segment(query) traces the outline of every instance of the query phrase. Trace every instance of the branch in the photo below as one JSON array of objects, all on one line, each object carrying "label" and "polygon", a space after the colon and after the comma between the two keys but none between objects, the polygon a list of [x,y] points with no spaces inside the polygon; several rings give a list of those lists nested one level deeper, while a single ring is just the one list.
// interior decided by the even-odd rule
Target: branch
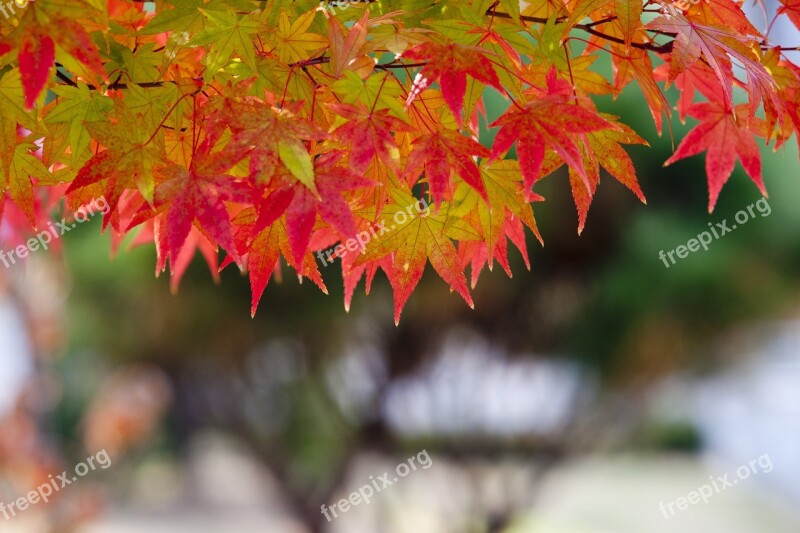
[{"label": "branch", "polygon": [[[608,35],[595,29],[594,26],[613,20],[615,18],[611,17],[598,21],[585,24],[578,24],[573,27],[605,40],[619,44],[625,44],[624,40],[614,36]],[[673,47],[673,41],[664,44],[631,42],[630,45],[635,48],[651,51],[658,53],[670,53]],[[520,19],[527,22],[539,23],[543,24],[547,23],[550,19],[523,15]],[[503,12],[499,12],[493,7],[488,10],[487,14],[497,18],[512,19],[511,15]],[[555,20],[555,22],[563,22],[567,20],[564,16]]]},{"label": "branch", "polygon": [[[623,39],[599,31],[594,27],[617,19],[613,16],[584,24],[578,24],[573,27],[604,40],[618,44],[626,44]],[[664,44],[631,42],[630,46],[639,49],[660,53],[668,53],[672,50],[674,40]],[[427,63],[417,63],[407,64],[397,61],[393,61],[389,63],[375,65],[375,69],[382,70],[414,68],[425,66]],[[304,68],[310,66],[330,63],[330,57],[322,56],[289,64],[290,68]],[[144,89],[162,87],[167,84],[179,85],[174,81],[159,81],[135,83],[137,87]],[[496,3],[486,11],[486,15],[506,19],[512,19],[510,14],[496,10]],[[103,90],[121,90],[129,88],[129,84],[117,81],[106,86]],[[57,69],[56,74],[58,79],[70,86],[77,86],[76,82]],[[546,24],[549,19],[524,15],[519,18],[527,22]],[[800,47],[781,47],[780,51],[789,51],[800,50]],[[91,90],[98,90],[102,88],[88,83],[87,87]],[[558,22],[565,22],[566,16],[554,20]],[[674,37],[674,35],[656,31],[655,33]],[[57,68],[63,66],[57,63]],[[195,78],[199,82],[202,78]]]}]

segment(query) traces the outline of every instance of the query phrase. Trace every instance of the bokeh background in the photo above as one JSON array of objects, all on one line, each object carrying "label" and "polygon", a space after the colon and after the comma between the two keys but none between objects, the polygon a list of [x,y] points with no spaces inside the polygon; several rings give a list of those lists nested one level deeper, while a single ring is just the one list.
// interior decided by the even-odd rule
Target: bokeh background
[{"label": "bokeh background", "polygon": [[[777,153],[764,146],[764,171],[771,209],[667,270],[658,256],[759,200],[758,192],[738,166],[712,215],[708,215],[703,156],[661,168],[673,148],[669,133],[659,139],[642,97],[634,87],[616,99],[598,99],[601,109],[621,116],[652,145],[630,147],[648,203],[646,207],[611,177],[604,175],[583,235],[576,235],[577,219],[566,175],[560,171],[536,185],[547,201],[534,207],[546,247],[530,239],[532,271],[512,251],[513,280],[498,269],[480,276],[472,312],[429,271],[395,327],[389,285],[380,274],[368,298],[359,290],[349,314],[343,310],[339,265],[322,269],[330,297],[288,275],[282,284],[270,284],[256,319],[250,319],[247,278],[230,268],[216,285],[201,259],[190,268],[177,295],[171,295],[167,277],[154,277],[154,251],[147,246],[121,252],[110,261],[110,240],[95,221],[65,236],[63,255],[35,254],[21,267],[0,271],[0,501],[9,502],[104,448],[114,463],[65,488],[51,503],[35,505],[12,520],[0,520],[0,532],[159,533],[163,532],[612,533],[796,533],[800,528],[800,191],[797,145],[791,143]],[[433,462],[329,523],[320,510],[424,450]],[[672,516],[659,507],[762,457],[760,472]],[[671,126],[678,141],[691,126],[674,121]],[[490,118],[505,106],[499,98],[489,106]]]}]

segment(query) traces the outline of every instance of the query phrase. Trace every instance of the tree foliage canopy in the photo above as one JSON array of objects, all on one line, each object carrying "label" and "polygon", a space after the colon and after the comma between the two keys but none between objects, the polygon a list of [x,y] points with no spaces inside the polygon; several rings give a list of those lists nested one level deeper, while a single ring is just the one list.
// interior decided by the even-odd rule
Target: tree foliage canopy
[{"label": "tree foliage canopy", "polygon": [[[136,230],[135,244],[155,243],[158,273],[169,264],[174,288],[198,249],[214,272],[231,263],[250,273],[254,313],[265,288],[284,262],[326,291],[319,267],[341,256],[347,307],[361,279],[369,286],[379,268],[385,272],[394,290],[396,320],[429,263],[442,279],[472,306],[465,268],[470,265],[473,286],[483,268],[496,262],[509,272],[508,243],[513,243],[527,260],[526,228],[540,239],[531,204],[545,199],[534,192],[537,181],[566,165],[582,230],[603,169],[645,201],[625,145],[648,144],[630,127],[598,108],[591,97],[618,93],[633,83],[642,91],[659,134],[674,113],[662,91],[673,83],[680,91],[676,114],[699,121],[665,164],[705,152],[710,211],[737,161],[765,195],[757,137],[780,148],[800,127],[800,70],[746,18],[740,3],[732,0],[677,1],[657,0],[389,0],[349,2],[224,0],[37,0],[14,10],[0,28],[0,166],[4,187],[4,220],[19,241],[47,223],[49,210],[65,195],[72,210],[102,196],[111,206],[103,221],[116,242]],[[508,105],[497,121],[486,121],[484,97],[494,90]],[[800,4],[785,0],[778,14],[800,26]],[[490,147],[477,142],[487,128],[497,133]],[[600,56],[609,58],[613,68],[607,73],[597,66]]]}]

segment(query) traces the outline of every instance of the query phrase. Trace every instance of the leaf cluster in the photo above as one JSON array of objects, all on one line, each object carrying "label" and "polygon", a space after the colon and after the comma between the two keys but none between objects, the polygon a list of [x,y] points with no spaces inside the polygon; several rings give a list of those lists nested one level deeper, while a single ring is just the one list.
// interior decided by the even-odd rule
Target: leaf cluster
[{"label": "leaf cluster", "polygon": [[[593,97],[618,94],[631,84],[641,89],[659,134],[673,116],[663,90],[673,84],[681,91],[676,115],[699,121],[665,164],[706,151],[710,211],[738,160],[765,195],[757,137],[780,147],[800,128],[800,70],[747,19],[738,1],[718,0],[673,4],[663,0],[441,0],[382,0],[342,3],[266,0],[36,0],[0,29],[0,175],[5,191],[2,204],[14,237],[44,224],[53,201],[65,195],[73,210],[102,195],[111,207],[103,222],[118,243],[133,231],[136,244],[155,244],[158,273],[170,267],[174,288],[198,249],[213,270],[233,264],[250,274],[254,313],[268,283],[285,264],[326,291],[320,270],[327,250],[359,241],[359,248],[341,259],[347,307],[361,279],[369,286],[378,270],[384,270],[394,290],[396,320],[428,264],[467,302],[482,269],[497,262],[510,274],[508,243],[519,249],[527,263],[526,230],[539,237],[531,203],[545,200],[533,191],[538,181],[566,166],[582,230],[603,170],[646,201],[625,145],[648,144],[633,129],[598,108]],[[493,90],[508,104],[499,119],[486,124],[484,97]],[[800,25],[797,2],[786,0],[778,14]],[[477,142],[486,127],[497,132],[491,147]],[[612,72],[603,74],[596,64],[601,55],[611,58]],[[432,208],[424,214],[408,210],[421,201]],[[376,223],[388,228],[376,234]]]}]

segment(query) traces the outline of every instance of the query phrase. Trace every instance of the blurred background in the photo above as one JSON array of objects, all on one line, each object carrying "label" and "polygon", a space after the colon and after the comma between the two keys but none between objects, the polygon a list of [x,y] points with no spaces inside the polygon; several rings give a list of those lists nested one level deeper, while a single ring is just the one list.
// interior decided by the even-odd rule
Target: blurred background
[{"label": "blurred background", "polygon": [[[339,265],[322,270],[330,297],[290,276],[268,288],[258,315],[250,320],[248,280],[229,268],[215,285],[200,258],[192,265],[175,297],[166,277],[155,278],[152,247],[134,248],[110,260],[110,238],[100,234],[99,219],[65,236],[63,254],[34,253],[23,265],[0,272],[0,502],[10,502],[103,449],[113,465],[93,471],[52,498],[0,523],[0,532],[162,533],[189,532],[585,533],[738,532],[795,533],[800,530],[800,223],[797,145],[791,143],[777,153],[764,146],[764,171],[771,209],[667,269],[659,256],[759,200],[758,191],[738,166],[712,215],[706,215],[707,191],[702,155],[662,169],[672,149],[670,136],[657,137],[641,94],[634,88],[615,100],[599,98],[600,109],[619,115],[651,143],[651,148],[630,146],[648,206],[605,174],[581,237],[576,236],[577,219],[566,174],[560,171],[536,185],[547,202],[533,206],[546,246],[529,239],[532,271],[512,251],[513,280],[498,268],[481,276],[474,293],[476,311],[471,311],[429,270],[395,328],[389,284],[380,274],[368,298],[360,289],[348,314],[343,309]],[[417,470],[329,522],[321,511],[424,451],[431,457],[431,467]],[[716,490],[706,502],[678,503],[713,482]],[[677,140],[692,126],[671,123]],[[719,489],[725,476],[737,483]],[[490,119],[505,107],[499,99]]]}]

